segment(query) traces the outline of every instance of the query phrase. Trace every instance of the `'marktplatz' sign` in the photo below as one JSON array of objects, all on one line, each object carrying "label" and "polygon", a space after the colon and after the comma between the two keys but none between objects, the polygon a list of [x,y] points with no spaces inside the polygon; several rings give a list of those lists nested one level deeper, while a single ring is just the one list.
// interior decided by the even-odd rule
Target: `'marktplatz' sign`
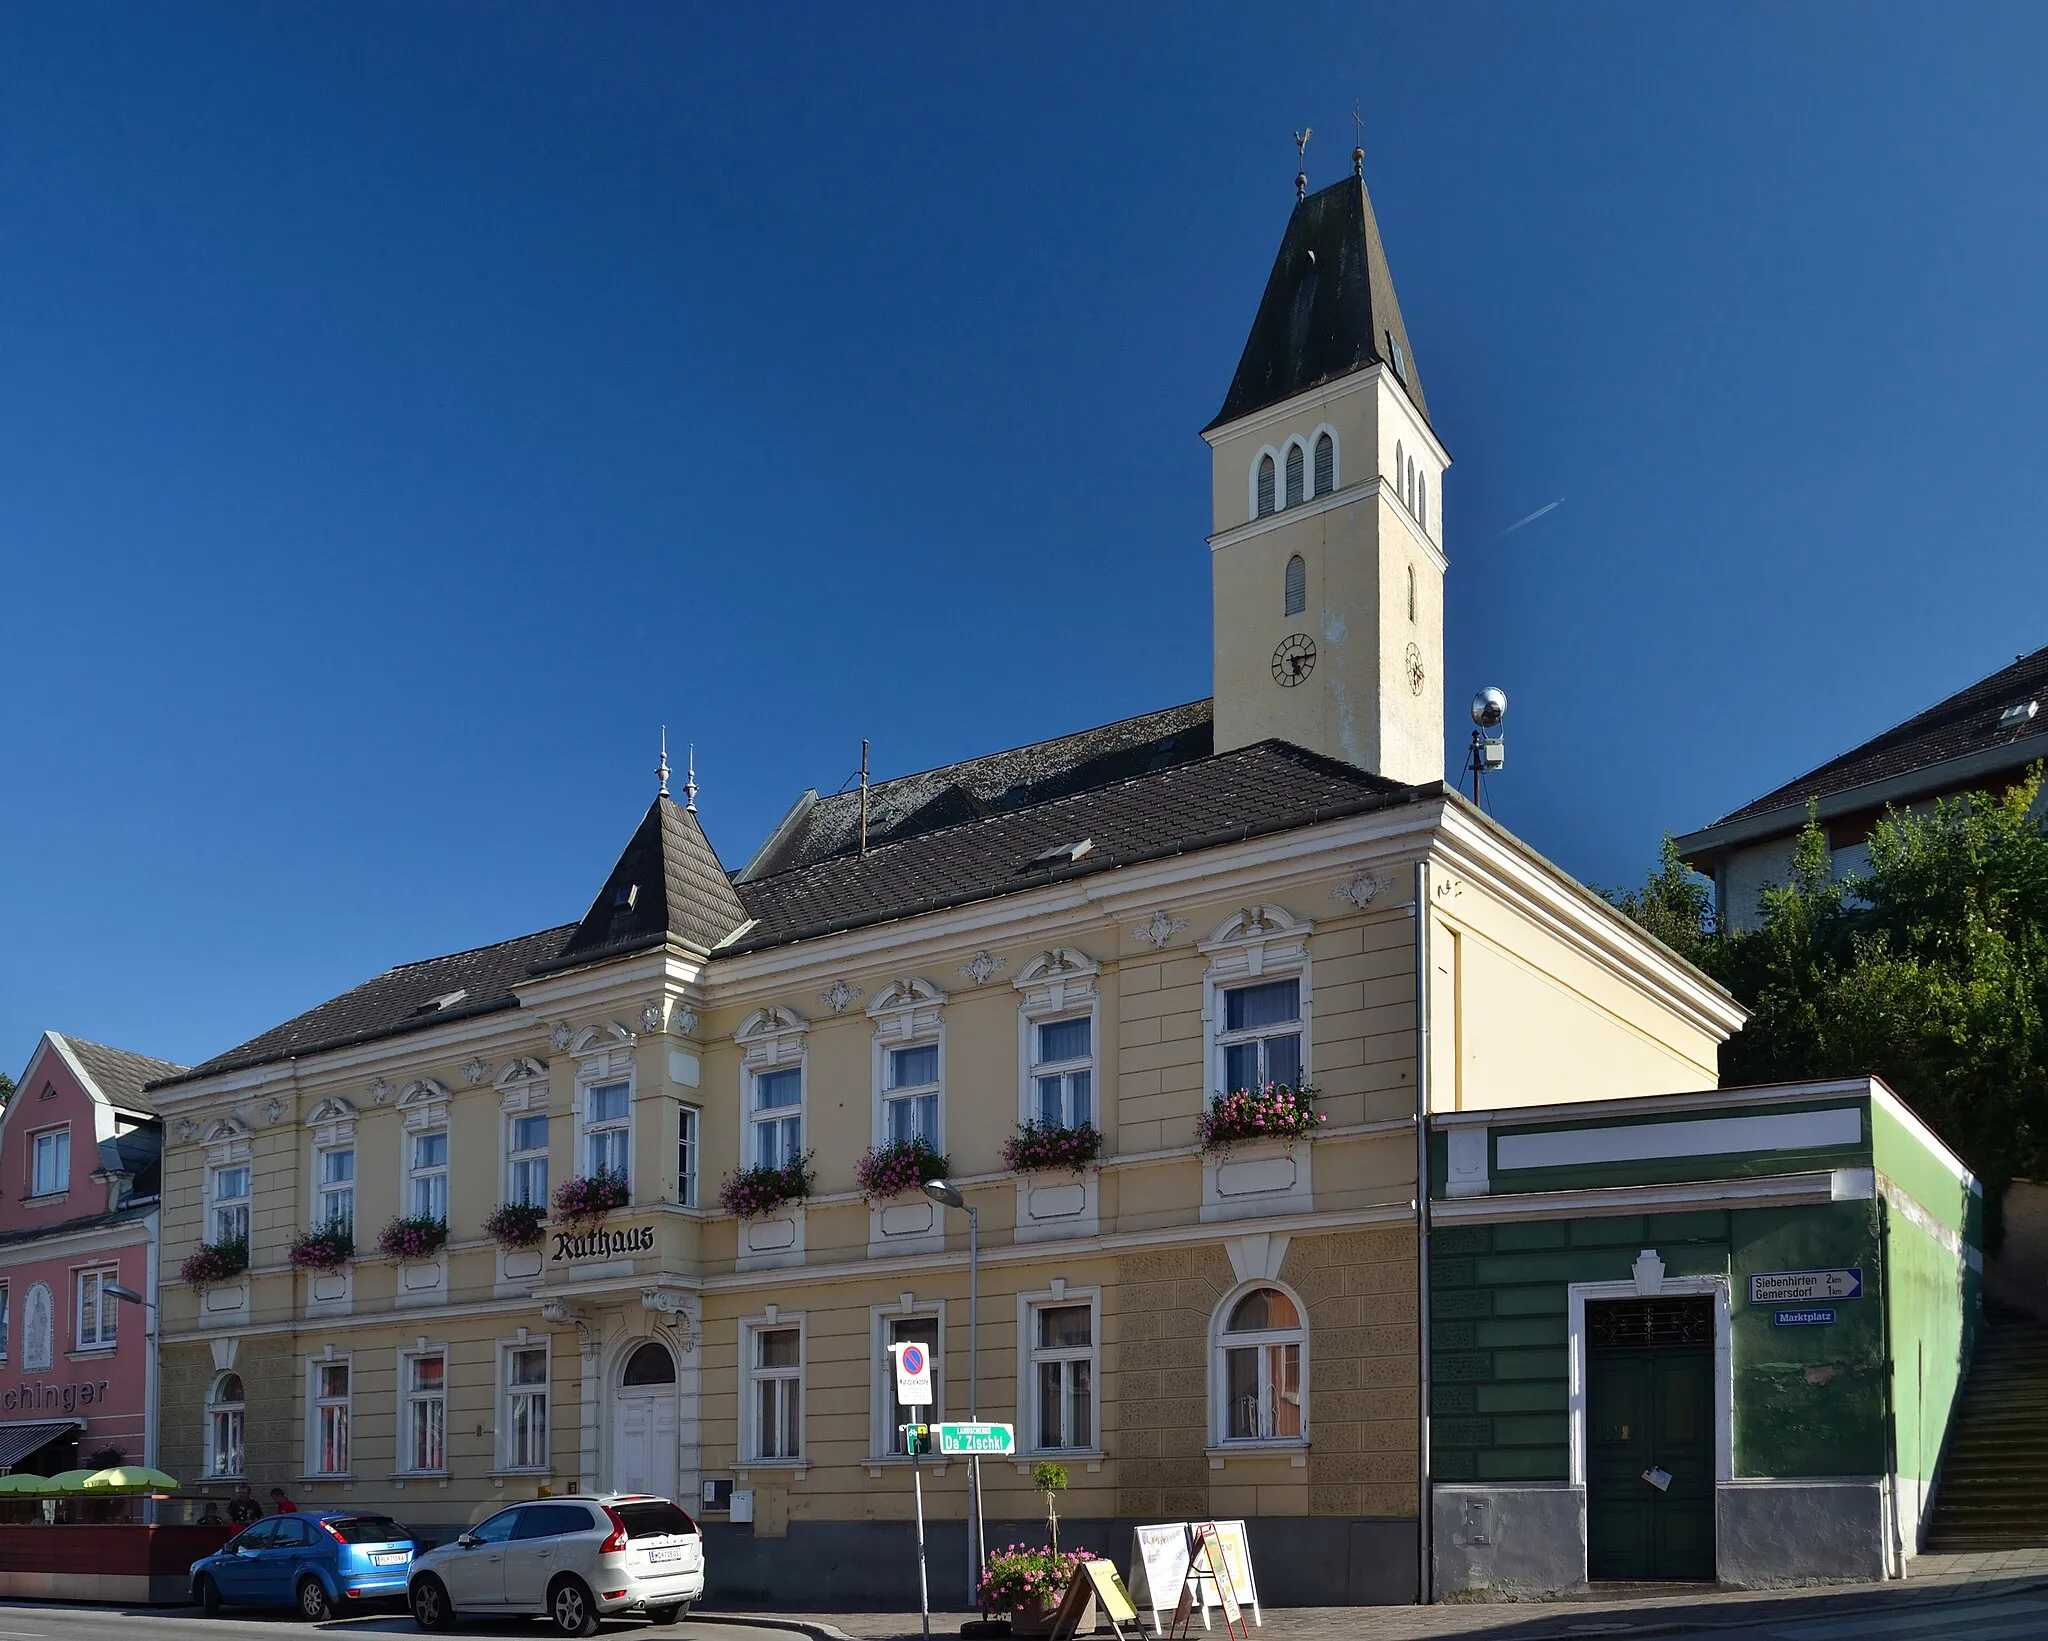
[{"label": "'marktplatz' sign", "polygon": [[624,1229],[598,1227],[584,1232],[560,1231],[553,1233],[554,1247],[551,1262],[601,1261],[651,1252],[655,1249],[655,1231],[652,1224]]}]

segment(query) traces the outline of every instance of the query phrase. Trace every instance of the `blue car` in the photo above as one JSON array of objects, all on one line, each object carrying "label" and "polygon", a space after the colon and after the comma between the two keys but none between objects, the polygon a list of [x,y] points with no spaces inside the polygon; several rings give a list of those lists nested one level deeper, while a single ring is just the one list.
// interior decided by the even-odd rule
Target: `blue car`
[{"label": "blue car", "polygon": [[404,1598],[416,1545],[404,1526],[388,1516],[347,1511],[312,1511],[272,1515],[250,1525],[218,1551],[191,1564],[190,1593],[210,1617],[224,1606],[293,1606],[308,1620],[321,1620],[369,1601]]}]

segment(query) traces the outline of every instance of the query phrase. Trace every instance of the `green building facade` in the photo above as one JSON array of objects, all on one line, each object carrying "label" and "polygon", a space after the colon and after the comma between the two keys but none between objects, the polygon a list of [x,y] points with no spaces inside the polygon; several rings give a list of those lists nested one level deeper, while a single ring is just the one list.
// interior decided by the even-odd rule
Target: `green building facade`
[{"label": "green building facade", "polygon": [[1981,1190],[1960,1163],[1880,1082],[1861,1080],[1433,1117],[1430,1360],[1434,1563],[1437,1594],[1538,1594],[1605,1579],[1713,1580],[1742,1586],[1895,1575],[1918,1549],[1941,1449],[1979,1323]]}]

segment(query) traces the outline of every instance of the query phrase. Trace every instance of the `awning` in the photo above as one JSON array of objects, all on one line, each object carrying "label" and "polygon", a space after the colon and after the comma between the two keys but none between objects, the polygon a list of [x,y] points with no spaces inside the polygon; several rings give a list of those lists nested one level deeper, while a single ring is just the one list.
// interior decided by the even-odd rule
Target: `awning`
[{"label": "awning", "polygon": [[83,1429],[85,1421],[73,1418],[48,1421],[0,1424],[0,1468],[9,1468],[56,1439]]}]

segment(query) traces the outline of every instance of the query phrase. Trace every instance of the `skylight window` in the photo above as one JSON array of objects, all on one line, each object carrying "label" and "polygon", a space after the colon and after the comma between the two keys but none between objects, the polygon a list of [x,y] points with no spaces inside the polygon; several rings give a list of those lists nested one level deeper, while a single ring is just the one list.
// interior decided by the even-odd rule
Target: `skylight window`
[{"label": "skylight window", "polygon": [[615,892],[614,909],[630,911],[637,905],[637,884],[623,884]]},{"label": "skylight window", "polygon": [[417,1013],[425,1013],[442,1011],[452,1007],[466,999],[468,994],[466,988],[433,997],[419,1007]]},{"label": "skylight window", "polygon": [[2029,700],[2009,707],[2002,713],[1999,723],[2000,730],[2010,730],[2018,728],[2030,722],[2037,714],[2040,705],[2037,700]]},{"label": "skylight window", "polygon": [[1076,842],[1060,845],[1042,852],[1027,863],[1027,869],[1046,867],[1070,863],[1078,860],[1093,849],[1092,839],[1084,839]]}]

